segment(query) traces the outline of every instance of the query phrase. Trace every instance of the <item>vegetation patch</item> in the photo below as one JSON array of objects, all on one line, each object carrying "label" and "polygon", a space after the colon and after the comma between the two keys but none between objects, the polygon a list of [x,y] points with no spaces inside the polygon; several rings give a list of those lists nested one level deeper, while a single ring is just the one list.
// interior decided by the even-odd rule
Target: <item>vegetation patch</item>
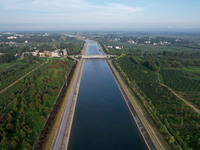
[{"label": "vegetation patch", "polygon": [[56,98],[61,87],[73,64],[73,61],[66,59],[55,59],[50,62],[44,65],[30,74],[24,79],[13,86],[8,91],[10,91],[10,95],[11,96],[7,95],[7,91],[1,93],[0,102],[5,101],[3,98],[7,97],[7,100],[10,104],[5,107],[2,111],[1,109],[0,118],[0,141],[1,139],[0,145],[2,149],[31,149],[33,144],[37,137]]}]

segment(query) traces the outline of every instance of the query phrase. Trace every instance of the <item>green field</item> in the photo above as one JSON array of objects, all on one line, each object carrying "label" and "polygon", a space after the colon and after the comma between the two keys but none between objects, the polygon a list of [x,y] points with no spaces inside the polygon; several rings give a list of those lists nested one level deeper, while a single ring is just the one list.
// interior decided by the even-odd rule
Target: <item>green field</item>
[{"label": "green field", "polygon": [[[65,59],[51,59],[50,63],[47,63],[41,67],[30,74],[25,78],[4,92],[0,94],[0,98],[1,106],[3,105],[6,106],[2,109],[1,107],[0,119],[0,138],[1,140],[0,145],[1,149],[31,149],[33,144],[37,137],[56,98],[61,87],[73,64],[73,61]],[[7,105],[1,104],[6,103]]]},{"label": "green field", "polygon": [[[122,70],[128,78],[131,82],[127,83],[131,86],[134,85],[141,94],[146,100],[145,105],[151,108],[151,113],[154,113],[153,117],[155,121],[156,121],[155,116],[157,116],[168,130],[175,138],[181,146],[185,149],[190,149],[188,148],[196,149],[200,149],[200,142],[199,144],[200,139],[199,135],[200,135],[199,129],[200,125],[200,116],[196,113],[188,106],[181,100],[172,94],[166,87],[162,87],[159,83],[158,73],[141,64],[137,64],[129,57],[126,56],[119,59],[113,60],[120,66]],[[162,130],[165,128],[159,124],[159,122],[155,122],[160,126],[160,130],[169,142],[169,143],[174,144],[169,138],[166,131]],[[175,82],[177,80],[174,75],[170,78],[174,78]],[[167,77],[163,77],[164,82]],[[195,88],[199,88],[199,85],[195,84],[197,87]],[[189,68],[192,70],[194,69]],[[195,89],[190,89],[193,90]]]},{"label": "green field", "polygon": [[44,61],[40,60],[41,61],[35,61],[31,63],[27,63],[22,59],[16,59],[18,60],[7,63],[4,63],[0,64],[0,90],[1,90],[9,85],[27,73],[38,66]]},{"label": "green field", "polygon": [[185,67],[183,68],[165,68],[161,69],[161,73],[164,84],[165,84],[171,88],[177,93],[181,95],[181,96],[195,105],[200,109],[200,67]]}]

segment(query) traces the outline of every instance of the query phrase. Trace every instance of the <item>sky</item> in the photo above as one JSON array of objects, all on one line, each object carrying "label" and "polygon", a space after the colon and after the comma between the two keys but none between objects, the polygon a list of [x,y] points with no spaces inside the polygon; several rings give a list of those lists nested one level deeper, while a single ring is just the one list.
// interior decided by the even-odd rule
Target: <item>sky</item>
[{"label": "sky", "polygon": [[118,30],[122,31],[131,30],[145,30],[150,29],[166,30],[180,29],[184,30],[193,29],[200,29],[200,0],[0,0],[0,31],[9,30],[48,30],[108,30]]}]

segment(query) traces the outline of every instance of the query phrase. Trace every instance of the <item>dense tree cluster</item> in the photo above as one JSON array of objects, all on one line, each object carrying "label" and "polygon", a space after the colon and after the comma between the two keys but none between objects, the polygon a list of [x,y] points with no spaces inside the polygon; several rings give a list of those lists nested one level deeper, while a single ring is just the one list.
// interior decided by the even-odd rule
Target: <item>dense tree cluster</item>
[{"label": "dense tree cluster", "polygon": [[[198,90],[200,87],[198,83],[196,84],[197,81],[192,82],[191,83],[192,79],[188,80],[188,75],[184,77],[183,72],[178,73],[177,76],[171,73],[169,78],[166,74],[166,70],[161,69],[159,72],[150,67],[154,63],[150,62],[151,65],[147,64],[143,64],[143,59],[139,58],[137,60],[134,56],[134,62],[132,57],[123,55],[125,56],[114,59],[114,63],[116,67],[132,90],[137,98],[141,101],[150,115],[157,125],[161,132],[165,137],[169,144],[173,145],[175,149],[180,148],[176,143],[177,141],[183,148],[187,149],[191,148],[195,149],[199,149],[200,145],[198,135],[200,134],[198,130],[198,124],[200,120],[199,115],[192,110],[187,108],[189,107],[182,101],[169,91],[166,87],[162,87],[159,83],[164,81],[167,84],[174,84],[169,86],[173,88],[175,87],[182,91],[184,91],[179,88],[186,88],[192,91]],[[173,83],[175,82],[179,84],[183,84],[179,86]],[[188,86],[193,84],[197,87],[190,88],[194,86]],[[183,85],[188,84],[190,85]]]},{"label": "dense tree cluster", "polygon": [[69,60],[56,59],[49,63],[43,66],[36,70],[14,86],[8,91],[12,91],[11,93],[6,91],[0,94],[0,101],[2,101],[5,97],[9,103],[9,104],[1,110],[0,117],[0,147],[8,149],[31,149],[34,142],[39,133],[53,104],[62,85],[72,66],[73,62]]}]

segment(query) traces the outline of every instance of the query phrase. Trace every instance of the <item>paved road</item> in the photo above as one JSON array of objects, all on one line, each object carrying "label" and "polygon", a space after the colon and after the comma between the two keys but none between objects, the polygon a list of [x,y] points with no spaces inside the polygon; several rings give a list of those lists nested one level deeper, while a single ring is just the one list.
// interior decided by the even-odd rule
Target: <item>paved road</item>
[{"label": "paved road", "polygon": [[81,61],[79,65],[79,68],[78,68],[76,76],[73,82],[73,84],[68,100],[67,104],[65,108],[64,114],[63,114],[61,123],[56,137],[55,142],[54,140],[53,150],[60,150],[62,145],[63,138],[65,133],[66,128],[68,119],[69,117],[70,112],[70,108],[71,108],[74,95],[76,89],[77,83],[81,69],[81,67],[83,62],[82,58]]}]

